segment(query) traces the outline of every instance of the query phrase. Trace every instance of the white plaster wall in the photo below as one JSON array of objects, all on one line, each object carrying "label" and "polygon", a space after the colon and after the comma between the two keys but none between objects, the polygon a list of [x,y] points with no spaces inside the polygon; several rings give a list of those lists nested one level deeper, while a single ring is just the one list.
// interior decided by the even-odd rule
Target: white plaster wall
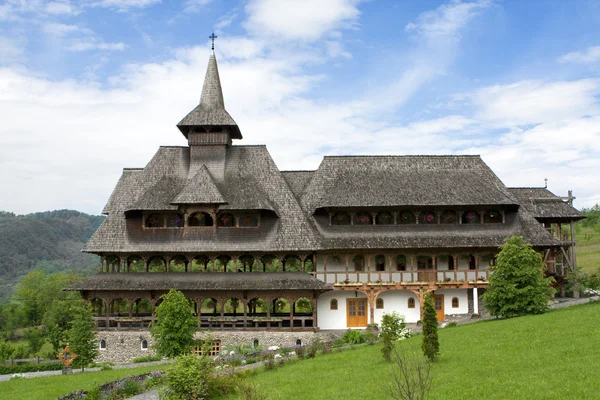
[{"label": "white plaster wall", "polygon": [[[442,289],[438,290],[435,290],[435,294],[440,294],[444,295],[444,311],[445,315],[460,314],[468,314],[468,296],[467,294],[469,289]],[[452,297],[457,297],[459,301],[459,308],[452,308]]]},{"label": "white plaster wall", "polygon": [[[391,313],[395,311],[405,317],[405,321],[411,323],[416,323],[420,318],[420,305],[417,296],[412,292],[404,290],[393,290],[387,291],[378,296],[384,300],[384,309],[379,309],[375,308],[375,312],[374,317],[377,324],[381,324],[381,319],[384,313]],[[415,299],[415,308],[409,309],[408,306],[408,300],[411,296]]]},{"label": "white plaster wall", "polygon": [[[367,298],[364,294],[353,291],[330,291],[325,293],[324,293],[318,298],[317,305],[317,309],[318,327],[321,329],[347,329],[346,312],[346,298]],[[330,300],[335,298],[338,302],[338,310],[330,310]]]}]

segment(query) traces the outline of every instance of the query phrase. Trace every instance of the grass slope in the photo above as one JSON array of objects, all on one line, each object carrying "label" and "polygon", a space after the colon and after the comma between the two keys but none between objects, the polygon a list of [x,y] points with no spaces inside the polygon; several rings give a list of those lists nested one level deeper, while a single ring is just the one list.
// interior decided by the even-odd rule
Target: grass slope
[{"label": "grass slope", "polygon": [[[434,397],[440,399],[582,399],[600,398],[600,389],[597,384],[597,372],[600,368],[600,330],[598,323],[600,304],[590,304],[550,312],[544,315],[488,321],[439,330],[441,357],[434,367],[435,383]],[[385,399],[383,386],[388,378],[391,365],[384,362],[380,351],[381,345],[362,347],[340,353],[333,353],[294,363],[277,370],[258,374],[252,378],[259,387],[270,395],[269,399],[342,399],[346,400]],[[421,335],[399,343],[399,349],[420,350]]]},{"label": "grass slope", "polygon": [[582,271],[590,273],[596,271],[600,266],[600,232],[596,232],[592,227],[585,227],[581,226],[575,236],[577,241],[576,250],[577,261],[578,267],[580,267]]},{"label": "grass slope", "polygon": [[120,379],[126,376],[134,375],[164,368],[164,365],[155,365],[135,368],[81,373],[66,375],[57,375],[44,377],[13,379],[9,381],[0,382],[0,398],[4,400],[20,399],[35,400],[44,400],[57,398],[78,390],[88,390],[94,387],[108,382]]}]

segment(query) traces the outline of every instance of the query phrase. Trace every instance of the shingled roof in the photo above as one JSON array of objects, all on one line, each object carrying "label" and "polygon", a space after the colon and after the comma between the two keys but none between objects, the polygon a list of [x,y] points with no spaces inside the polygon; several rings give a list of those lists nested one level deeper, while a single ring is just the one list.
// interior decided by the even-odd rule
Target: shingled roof
[{"label": "shingled roof", "polygon": [[536,218],[540,220],[560,220],[564,221],[571,220],[579,220],[585,218],[578,210],[568,204],[561,198],[557,196],[546,188],[540,187],[532,187],[528,188],[509,188],[509,192],[518,199],[520,205]]},{"label": "shingled roof", "polygon": [[199,105],[197,106],[178,123],[177,126],[187,139],[189,131],[197,127],[209,128],[212,127],[225,127],[230,134],[232,139],[242,139],[242,135],[236,123],[225,109],[223,96],[216,59],[214,55],[210,55],[209,61]]},{"label": "shingled roof", "polygon": [[301,204],[307,213],[323,207],[373,207],[396,206],[452,206],[475,205],[517,205],[517,201],[479,156],[335,156],[325,158],[304,189],[301,199]]},{"label": "shingled roof", "polygon": [[197,172],[187,183],[183,189],[172,201],[173,204],[222,204],[226,202],[216,185],[210,173],[205,165],[202,165]]},{"label": "shingled roof", "polygon": [[173,288],[182,291],[222,291],[226,290],[237,291],[312,291],[323,292],[331,290],[331,286],[315,279],[309,274],[301,272],[271,273],[218,273],[213,272],[199,273],[170,272],[168,273],[104,273],[93,276],[69,286],[64,290],[89,291],[101,290],[118,291],[168,291]]}]

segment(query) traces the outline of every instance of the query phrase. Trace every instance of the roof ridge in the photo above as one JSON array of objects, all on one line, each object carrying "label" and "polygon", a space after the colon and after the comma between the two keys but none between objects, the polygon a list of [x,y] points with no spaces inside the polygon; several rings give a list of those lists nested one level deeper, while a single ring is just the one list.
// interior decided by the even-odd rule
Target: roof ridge
[{"label": "roof ridge", "polygon": [[408,158],[412,157],[417,158],[415,157],[424,158],[451,158],[449,157],[456,158],[481,158],[481,155],[325,155],[324,158]]}]

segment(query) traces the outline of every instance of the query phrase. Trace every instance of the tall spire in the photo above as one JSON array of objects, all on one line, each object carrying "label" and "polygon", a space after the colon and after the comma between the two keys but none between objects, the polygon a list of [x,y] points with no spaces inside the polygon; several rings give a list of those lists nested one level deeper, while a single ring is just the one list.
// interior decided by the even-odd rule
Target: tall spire
[{"label": "tall spire", "polygon": [[200,99],[199,105],[195,108],[180,121],[177,126],[187,139],[190,133],[195,132],[201,133],[208,132],[220,132],[224,131],[229,133],[231,139],[242,139],[242,135],[236,123],[225,109],[223,96],[216,58],[214,54],[209,57],[208,66]]}]

